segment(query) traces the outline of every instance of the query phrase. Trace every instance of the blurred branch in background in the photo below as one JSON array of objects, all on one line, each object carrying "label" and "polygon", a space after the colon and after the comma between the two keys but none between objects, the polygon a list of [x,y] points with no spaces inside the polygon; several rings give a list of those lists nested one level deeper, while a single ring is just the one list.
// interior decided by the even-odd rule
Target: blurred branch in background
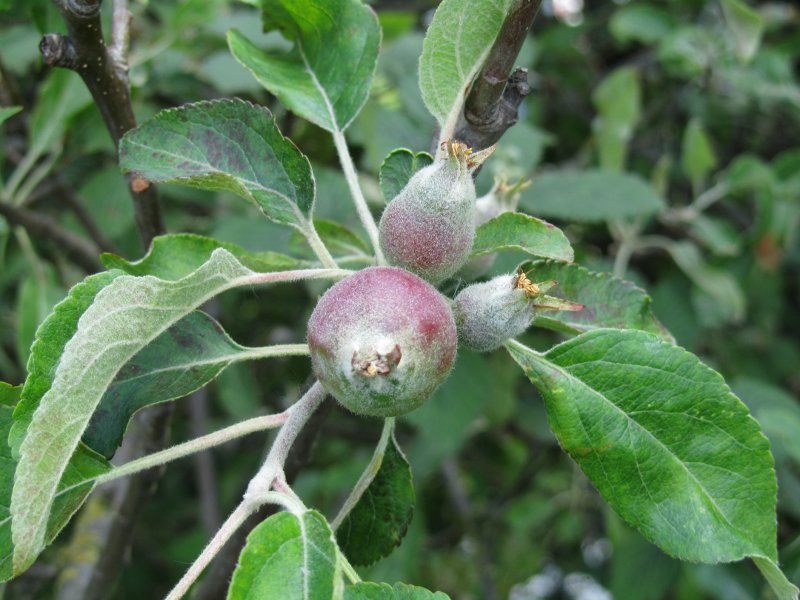
[{"label": "blurred branch in background", "polygon": [[[80,75],[89,90],[116,148],[123,134],[136,126],[129,88],[127,60],[131,17],[126,0],[114,0],[112,8],[112,40],[108,47],[104,41],[101,22],[101,0],[55,0],[67,25],[68,35],[46,34],[40,42],[40,51],[46,64],[72,70]],[[128,550],[139,513],[162,473],[160,468],[120,481],[111,488],[95,495],[80,520],[73,535],[84,542],[91,539],[91,549],[72,556],[72,576],[60,585],[57,598],[87,600],[107,597],[112,589]],[[170,403],[142,410],[132,421],[117,458],[126,461],[160,450],[166,446],[173,407]],[[133,201],[136,222],[145,247],[164,230],[156,188],[148,182],[128,177],[128,187]]]}]

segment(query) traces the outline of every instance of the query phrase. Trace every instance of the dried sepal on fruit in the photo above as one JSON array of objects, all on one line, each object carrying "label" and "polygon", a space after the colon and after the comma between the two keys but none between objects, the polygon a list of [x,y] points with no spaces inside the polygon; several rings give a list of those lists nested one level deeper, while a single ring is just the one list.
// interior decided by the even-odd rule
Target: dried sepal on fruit
[{"label": "dried sepal on fruit", "polygon": [[324,388],[342,404],[355,413],[383,417],[405,414],[421,405],[447,377],[456,358],[457,336],[453,314],[447,301],[436,289],[414,274],[396,267],[370,267],[354,274],[332,286],[320,299],[308,322],[308,340],[314,372]]},{"label": "dried sepal on fruit", "polygon": [[506,341],[524,332],[533,322],[537,311],[550,309],[575,311],[583,309],[583,305],[546,295],[548,291],[557,285],[557,281],[549,280],[535,283],[526,272],[520,270],[515,273],[499,276],[487,282],[474,284],[461,291],[455,298],[455,314],[459,338],[464,345],[478,352],[487,352],[499,347]]},{"label": "dried sepal on fruit", "polygon": [[468,259],[474,238],[476,218],[476,196],[472,173],[494,152],[494,147],[474,153],[464,143],[449,141],[443,143],[434,163],[416,172],[403,189],[388,205],[381,219],[379,227],[381,248],[390,263],[408,270],[431,282],[439,282],[456,273]]}]

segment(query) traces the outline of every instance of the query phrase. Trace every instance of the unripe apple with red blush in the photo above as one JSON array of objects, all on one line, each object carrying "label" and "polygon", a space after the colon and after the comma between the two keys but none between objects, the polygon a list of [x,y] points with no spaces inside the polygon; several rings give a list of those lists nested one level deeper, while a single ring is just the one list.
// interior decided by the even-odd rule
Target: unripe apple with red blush
[{"label": "unripe apple with red blush", "polygon": [[449,374],[456,357],[457,341],[455,321],[449,303],[435,288],[412,273],[396,267],[371,267],[360,271],[335,284],[321,297],[310,318],[308,325],[308,340],[313,370],[323,387],[343,405],[355,413],[381,417],[397,416],[412,411],[428,399]]}]

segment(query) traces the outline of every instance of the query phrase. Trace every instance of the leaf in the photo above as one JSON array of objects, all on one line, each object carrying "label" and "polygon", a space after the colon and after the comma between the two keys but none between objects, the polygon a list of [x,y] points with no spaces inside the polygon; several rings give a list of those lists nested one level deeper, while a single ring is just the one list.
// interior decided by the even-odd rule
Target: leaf
[{"label": "leaf", "polygon": [[249,358],[251,350],[234,342],[215,319],[200,311],[193,311],[180,320],[137,353],[119,372],[104,394],[85,431],[82,440],[88,447],[110,459],[120,444],[129,420],[137,410],[150,405],[186,396],[213,380],[231,363]]},{"label": "leaf", "polygon": [[[80,483],[110,470],[110,464],[88,452],[76,455],[71,462],[59,486],[60,492],[57,497],[48,524],[46,538],[48,542],[52,541],[87,497],[92,488],[91,482],[81,486]],[[0,444],[0,581],[6,581],[12,577],[12,564],[13,546],[11,536],[11,519],[9,510],[16,463],[9,446],[3,441]],[[12,387],[0,381],[0,441],[8,437],[13,422],[12,412],[22,387]],[[67,488],[71,489],[67,492],[63,492]]]},{"label": "leaf", "polygon": [[189,274],[207,262],[214,250],[222,247],[236,257],[238,261],[251,270],[258,272],[272,272],[299,269],[311,266],[307,262],[275,252],[250,252],[235,244],[193,234],[182,233],[165,235],[154,238],[147,254],[141,260],[130,262],[119,256],[108,253],[101,255],[102,262],[109,269],[118,269],[132,275],[153,275],[162,279],[177,280]]},{"label": "leaf", "polygon": [[339,546],[352,564],[367,566],[389,555],[401,542],[406,533],[414,512],[415,500],[411,468],[392,434],[377,472],[358,502],[338,528],[336,534]]},{"label": "leaf", "polygon": [[[348,228],[338,222],[319,219],[314,219],[314,226],[320,238],[333,256],[347,256],[360,255],[371,258],[372,252],[363,240]],[[289,239],[289,248],[293,253],[315,257],[310,249],[306,238],[296,233]]]},{"label": "leaf", "polygon": [[716,306],[722,309],[729,320],[738,321],[744,318],[746,307],[746,299],[737,280],[730,273],[715,268],[707,264],[697,246],[691,242],[685,241],[669,242],[665,247],[680,268],[693,283],[712,299]]},{"label": "leaf", "polygon": [[574,253],[568,239],[560,229],[551,224],[539,219],[520,213],[512,213],[508,212],[500,215],[481,225],[477,229],[471,255],[476,256],[504,250],[520,250],[532,255],[570,262],[574,260]]},{"label": "leaf", "polygon": [[652,5],[636,3],[622,6],[615,11],[609,22],[609,28],[613,36],[620,42],[636,41],[649,45],[658,43],[671,32],[675,25],[675,19],[669,11],[663,8]]},{"label": "leaf", "polygon": [[288,108],[300,116],[331,132],[344,131],[356,116],[367,100],[372,79],[376,66],[381,33],[375,12],[358,0],[262,0],[264,31],[278,30],[296,44],[290,53],[264,52],[235,29],[228,32],[228,45],[234,57],[254,75],[259,82]]},{"label": "leaf", "polygon": [[652,300],[646,292],[631,282],[616,278],[608,273],[596,273],[578,265],[552,261],[537,261],[523,264],[520,268],[525,272],[532,271],[529,277],[536,281],[554,280],[558,282],[556,287],[548,291],[549,295],[583,304],[583,311],[540,311],[536,317],[534,325],[568,333],[576,334],[602,328],[637,329],[657,335],[670,343],[674,343],[672,336],[656,318],[652,310]]},{"label": "leaf", "polygon": [[314,205],[315,188],[309,160],[278,129],[273,116],[268,109],[239,100],[220,100],[191,104],[157,113],[154,118],[126,134],[120,142],[120,165],[122,169],[154,182],[183,184],[201,189],[230,192],[254,203],[273,221],[304,230]]},{"label": "leaf", "polygon": [[36,260],[36,264],[31,265],[31,271],[23,280],[18,289],[17,302],[17,352],[21,362],[27,362],[31,345],[35,337],[36,330],[52,310],[53,306],[63,297],[63,292],[60,288],[55,270],[50,264]]},{"label": "leaf", "polygon": [[421,587],[413,586],[402,583],[396,583],[394,586],[384,583],[361,582],[345,588],[344,600],[450,600],[450,597],[441,592],[434,593]]},{"label": "leaf", "polygon": [[624,67],[616,70],[606,77],[594,91],[592,97],[593,102],[598,111],[598,115],[593,122],[593,130],[601,167],[610,171],[620,172],[624,169],[628,144],[641,117],[641,92],[638,71],[632,67]]},{"label": "leaf", "polygon": [[540,354],[514,341],[506,344],[509,351],[544,397],[549,424],[564,449],[581,467],[616,512],[667,553],[683,560],[714,563],[735,561],[750,556],[770,564],[777,563],[775,506],[777,487],[768,442],[743,403],[735,397],[719,374],[702,364],[694,355],[642,331],[606,329],[585,333]]},{"label": "leaf", "polygon": [[20,446],[39,403],[52,384],[55,371],[66,344],[75,333],[79,318],[92,303],[96,295],[122,273],[118,271],[111,271],[90,276],[72,288],[65,299],[60,302],[37,330],[28,365],[28,374],[21,393],[21,399],[14,411],[14,421],[7,439],[14,455],[18,459]]},{"label": "leaf", "polygon": [[341,596],[341,567],[333,535],[324,517],[315,511],[308,511],[298,515],[284,512],[271,516],[260,524],[248,535],[246,545],[242,551],[228,591],[228,600],[259,600],[270,598],[285,600],[327,600]]},{"label": "leaf", "polygon": [[[29,566],[43,547],[46,521],[58,483],[89,422],[103,395],[122,367],[139,351],[180,319],[215,295],[237,286],[309,278],[337,276],[345,272],[325,269],[258,274],[242,265],[230,252],[220,248],[213,252],[208,262],[180,280],[170,281],[151,277],[119,276],[98,293],[90,307],[81,315],[75,334],[65,345],[49,390],[43,395],[22,443],[11,505],[13,518],[12,529],[15,544],[14,569],[17,574]],[[29,502],[35,496],[38,502]]]},{"label": "leaf", "polygon": [[744,62],[748,62],[757,54],[764,28],[764,22],[759,13],[740,0],[720,0],[722,5],[723,13],[733,33],[736,43],[736,53],[739,59]]},{"label": "leaf", "polygon": [[21,111],[24,108],[20,106],[11,106],[9,107],[4,107],[0,108],[0,125]]},{"label": "leaf", "polygon": [[717,158],[707,134],[701,122],[696,119],[692,119],[687,126],[683,136],[681,162],[683,171],[696,186],[700,184],[717,164]]},{"label": "leaf", "polygon": [[649,217],[661,211],[665,206],[664,201],[647,182],[635,175],[628,173],[615,173],[598,170],[586,170],[575,172],[546,173],[534,179],[532,186],[523,193],[521,204],[526,210],[534,215],[568,220],[589,222],[638,217]]},{"label": "leaf", "polygon": [[511,0],[443,0],[439,5],[427,30],[419,65],[419,83],[423,99],[429,111],[435,116],[441,127],[441,141],[452,136],[466,93],[481,68],[498,34],[512,4]]},{"label": "leaf", "polygon": [[384,198],[387,203],[396,197],[409,181],[415,172],[433,163],[433,157],[427,152],[415,153],[405,148],[400,148],[392,151],[384,160],[380,169],[380,184]]}]

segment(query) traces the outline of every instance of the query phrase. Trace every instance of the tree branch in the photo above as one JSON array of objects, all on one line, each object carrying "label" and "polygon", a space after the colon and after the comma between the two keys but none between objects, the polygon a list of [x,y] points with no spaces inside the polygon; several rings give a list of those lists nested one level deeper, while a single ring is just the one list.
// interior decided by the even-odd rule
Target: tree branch
[{"label": "tree branch", "polygon": [[16,207],[0,201],[0,214],[12,224],[25,228],[34,239],[43,239],[51,241],[61,248],[74,262],[91,274],[103,270],[103,266],[98,257],[100,251],[95,245],[65,229],[57,222],[47,217],[20,207]]},{"label": "tree branch", "polygon": [[494,145],[518,119],[518,107],[530,91],[527,79],[527,70],[523,68],[514,68],[514,64],[541,4],[541,0],[517,0],[509,13],[491,49],[481,72],[474,82],[467,98],[462,116],[456,128],[456,138],[477,151]]},{"label": "tree branch", "polygon": [[[80,75],[90,92],[116,147],[124,133],[136,126],[128,83],[126,63],[115,60],[115,56],[123,57],[128,43],[127,7],[125,2],[115,2],[113,55],[104,43],[100,15],[101,0],[55,0],[67,24],[68,36],[57,34],[46,34],[40,42],[40,51],[46,64],[72,70]],[[128,177],[128,186],[134,202],[136,221],[143,241],[147,247],[153,238],[164,231],[157,194],[154,186],[137,178]]]},{"label": "tree branch", "polygon": [[[100,17],[101,0],[54,0],[67,24],[68,36],[46,34],[39,45],[45,64],[73,70],[80,75],[89,90],[116,147],[124,133],[137,126],[131,100],[125,60],[129,37],[129,18],[126,2],[115,0],[113,8],[113,40],[111,49],[105,46]],[[81,524],[73,534],[79,536],[82,530],[92,542],[95,559],[89,563],[73,565],[82,571],[71,581],[75,584],[58,589],[58,598],[88,600],[106,597],[116,579],[127,552],[139,513],[161,475],[161,470],[155,469],[119,482],[110,490],[103,490],[94,500],[106,508],[100,517]],[[118,455],[130,460],[164,448],[167,442],[173,405],[168,403],[141,411],[132,421]],[[135,220],[145,247],[164,230],[156,188],[144,179],[128,176],[127,181],[134,206]]]}]

